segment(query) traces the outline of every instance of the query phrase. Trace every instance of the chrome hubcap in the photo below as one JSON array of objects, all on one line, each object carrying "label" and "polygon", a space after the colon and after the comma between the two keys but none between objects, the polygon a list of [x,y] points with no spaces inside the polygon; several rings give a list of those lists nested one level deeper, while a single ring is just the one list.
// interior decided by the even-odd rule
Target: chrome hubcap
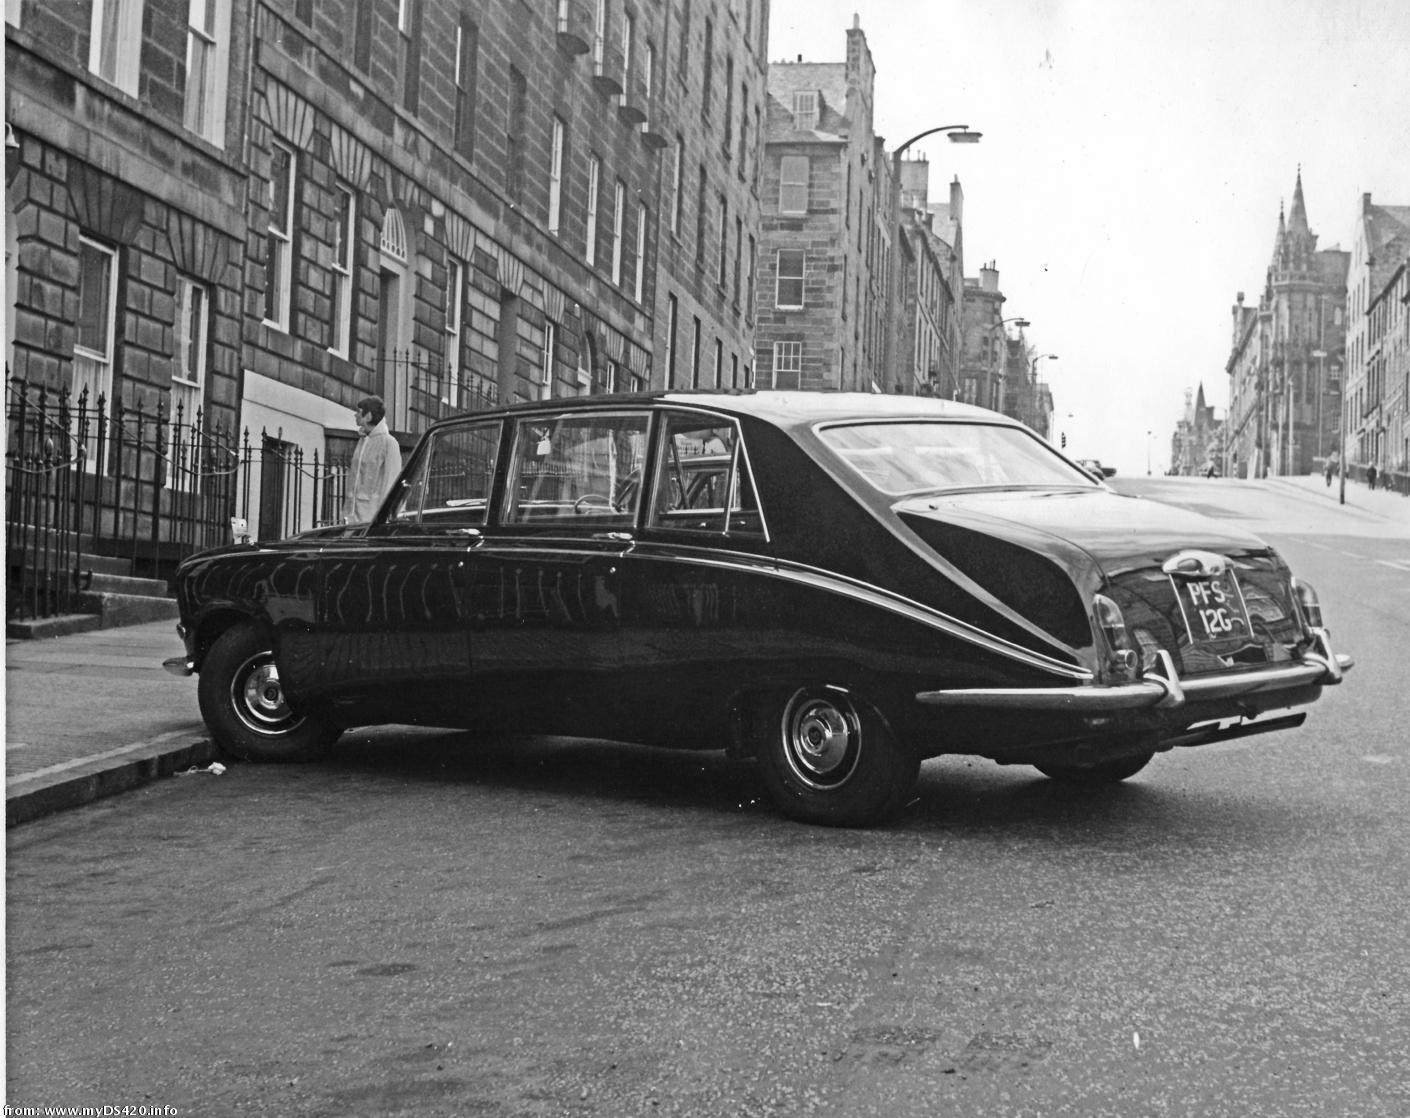
[{"label": "chrome hubcap", "polygon": [[236,712],[245,725],[256,732],[267,734],[287,731],[300,721],[286,704],[276,665],[268,652],[262,652],[248,659],[232,680],[232,695]]},{"label": "chrome hubcap", "polygon": [[856,766],[860,747],[860,729],[849,705],[830,697],[798,692],[785,710],[783,729],[786,758],[791,769],[800,780],[815,788],[835,788],[847,780]]}]

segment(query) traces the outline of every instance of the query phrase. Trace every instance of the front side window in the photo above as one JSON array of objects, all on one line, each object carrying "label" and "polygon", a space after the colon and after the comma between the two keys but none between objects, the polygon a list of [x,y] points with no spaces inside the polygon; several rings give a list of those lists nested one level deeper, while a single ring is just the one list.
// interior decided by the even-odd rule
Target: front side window
[{"label": "front side window", "polygon": [[706,532],[721,535],[761,533],[762,521],[750,470],[736,425],[719,417],[683,412],[666,415],[658,449],[649,527],[673,531]]},{"label": "front side window", "polygon": [[134,97],[138,94],[138,84],[144,0],[93,0],[91,13],[89,71]]},{"label": "front side window", "polygon": [[883,493],[890,495],[965,489],[1021,487],[1089,487],[1096,484],[1090,476],[1065,460],[1042,441],[1023,429],[996,424],[906,421],[889,423],[859,423],[822,428],[820,438],[840,459]]},{"label": "front side window", "polygon": [[184,119],[184,126],[217,146],[223,146],[226,104],[226,78],[228,71],[228,34],[230,19],[229,0],[189,0]]},{"label": "front side window", "polygon": [[805,254],[803,250],[779,250],[777,256],[776,306],[780,308],[798,309],[804,307],[804,282]]},{"label": "front side window", "polygon": [[649,414],[643,411],[604,413],[573,413],[522,418],[516,425],[506,497],[505,522],[514,525],[598,529],[604,524],[628,526],[634,523],[641,495],[640,481],[646,448]]},{"label": "front side window", "polygon": [[485,524],[498,454],[502,426],[498,420],[442,428],[428,436],[428,442],[388,523],[413,527],[421,531],[453,533],[458,529],[472,528]]},{"label": "front side window", "polygon": [[272,148],[268,198],[268,223],[266,232],[264,319],[267,324],[283,331],[289,330],[296,165],[293,150],[276,142]]}]

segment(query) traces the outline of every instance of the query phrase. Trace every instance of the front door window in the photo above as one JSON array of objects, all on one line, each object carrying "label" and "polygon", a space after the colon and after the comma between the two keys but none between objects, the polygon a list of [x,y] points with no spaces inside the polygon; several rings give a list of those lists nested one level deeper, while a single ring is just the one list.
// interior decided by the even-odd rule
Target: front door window
[{"label": "front door window", "polygon": [[527,417],[517,422],[507,493],[506,523],[521,525],[550,524],[555,527],[599,528],[605,525],[628,527],[635,523],[641,492],[640,478],[645,456],[649,416],[645,411],[584,414],[580,413]]}]

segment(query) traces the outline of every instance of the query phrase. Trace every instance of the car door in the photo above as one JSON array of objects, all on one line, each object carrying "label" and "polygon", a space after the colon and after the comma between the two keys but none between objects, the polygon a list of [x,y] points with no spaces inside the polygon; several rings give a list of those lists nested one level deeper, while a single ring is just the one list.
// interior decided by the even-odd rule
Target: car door
[{"label": "car door", "polygon": [[328,698],[351,713],[363,711],[381,719],[458,724],[466,707],[472,659],[471,617],[468,606],[473,552],[482,544],[501,440],[503,421],[497,418],[438,427],[428,435],[400,482],[401,491],[384,518],[371,526],[366,535],[330,540],[323,550],[319,623],[322,683]]},{"label": "car door", "polygon": [[698,733],[701,744],[725,745],[719,723],[730,695],[774,655],[778,593],[763,512],[759,506],[747,452],[737,424],[727,416],[681,408],[661,411],[653,444],[648,503],[637,545],[625,556],[622,568],[622,660],[636,698],[632,736],[679,745]]},{"label": "car door", "polygon": [[528,731],[610,734],[618,721],[621,662],[621,560],[634,547],[650,416],[649,408],[606,407],[599,409],[569,408],[517,417],[513,423],[498,514],[474,556],[471,610],[474,630],[473,674],[477,692],[500,722]]}]

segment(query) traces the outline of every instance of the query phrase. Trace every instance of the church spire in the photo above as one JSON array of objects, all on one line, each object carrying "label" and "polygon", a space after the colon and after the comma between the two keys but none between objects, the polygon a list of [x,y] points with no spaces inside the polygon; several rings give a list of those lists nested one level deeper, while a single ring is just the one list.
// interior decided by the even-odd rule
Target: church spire
[{"label": "church spire", "polygon": [[1289,222],[1289,232],[1295,236],[1302,236],[1310,233],[1304,199],[1301,172],[1299,163]]}]

